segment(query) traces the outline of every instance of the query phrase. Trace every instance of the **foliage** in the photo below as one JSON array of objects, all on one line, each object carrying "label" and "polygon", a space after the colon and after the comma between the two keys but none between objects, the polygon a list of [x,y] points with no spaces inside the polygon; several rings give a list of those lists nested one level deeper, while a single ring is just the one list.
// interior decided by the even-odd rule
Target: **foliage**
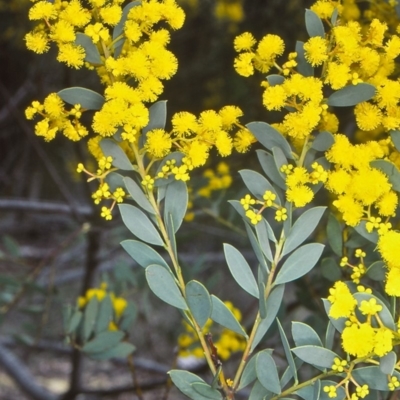
[{"label": "foliage", "polygon": [[[171,78],[177,70],[177,59],[168,48],[171,30],[181,29],[186,15],[174,0],[152,1],[133,1],[122,7],[122,1],[91,0],[84,4],[77,0],[66,2],[35,1],[28,16],[39,24],[25,36],[27,48],[41,55],[53,44],[58,48],[57,60],[73,68],[87,68],[97,74],[105,88],[102,95],[80,86],[49,94],[43,102],[35,101],[26,109],[26,118],[40,117],[34,132],[49,142],[60,132],[71,141],[87,140],[88,148],[99,164],[95,173],[80,163],[76,170],[99,184],[92,196],[95,203],[102,204],[101,217],[111,221],[116,204],[125,225],[136,238],[123,241],[122,246],[144,270],[148,286],[155,295],[181,312],[189,333],[195,333],[213,378],[208,382],[188,371],[172,370],[169,377],[184,394],[193,399],[235,399],[235,393],[252,384],[249,399],[308,398],[371,398],[378,392],[387,397],[400,386],[397,347],[400,338],[396,303],[400,293],[399,233],[396,229],[399,185],[400,86],[397,59],[400,53],[398,10],[395,2],[372,1],[361,10],[353,1],[317,0],[305,14],[305,27],[310,39],[296,44],[295,51],[286,54],[284,40],[270,33],[258,40],[248,31],[234,39],[234,69],[246,78],[258,71],[267,75],[263,81],[262,102],[267,111],[280,112],[280,123],[252,122],[243,125],[241,108],[231,105],[195,115],[185,111],[175,113],[167,129],[167,102],[158,99],[163,91],[163,81]],[[258,263],[253,269],[240,251],[230,244],[223,245],[226,262],[236,283],[259,303],[250,328],[243,325],[236,309],[213,294],[198,280],[186,281],[180,264],[176,234],[192,206],[191,171],[204,165],[215,152],[219,158],[246,152],[258,141],[257,157],[264,174],[246,168],[238,171],[248,191],[230,203],[241,218]],[[126,331],[134,317],[134,310],[104,287],[87,292],[67,318],[66,330],[72,344],[96,359],[104,359],[118,355],[130,356],[135,347],[127,342]],[[322,268],[327,276],[341,267],[323,304],[328,315],[324,341],[308,324],[292,322],[293,347],[277,317],[287,284],[305,276],[314,268]],[[286,371],[278,370],[272,350],[258,346],[276,320],[287,364]],[[209,320],[231,332],[227,340],[237,341],[234,347],[215,346]],[[243,350],[233,379],[225,377],[224,360],[235,350]],[[341,133],[342,108],[348,110],[356,128],[349,134]],[[228,178],[220,187],[225,190],[229,185],[229,167],[220,167],[219,174]],[[298,371],[310,366],[313,375],[305,380]],[[85,114],[93,119],[89,129],[80,119]],[[321,235],[321,227],[325,224],[329,251]],[[168,262],[158,252],[164,248],[169,256]]]}]

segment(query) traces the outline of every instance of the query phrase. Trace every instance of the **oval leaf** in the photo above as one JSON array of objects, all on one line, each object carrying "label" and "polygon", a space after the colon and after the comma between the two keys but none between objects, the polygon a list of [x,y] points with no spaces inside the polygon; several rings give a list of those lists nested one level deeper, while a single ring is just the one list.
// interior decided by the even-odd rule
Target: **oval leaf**
[{"label": "oval leaf", "polygon": [[392,375],[397,361],[396,353],[392,351],[380,358],[380,370],[385,374]]},{"label": "oval leaf", "polygon": [[273,288],[271,293],[267,299],[267,316],[259,325],[252,344],[251,347],[251,352],[258,345],[274,321],[277,314],[282,303],[285,285],[279,285]]},{"label": "oval leaf", "polygon": [[214,400],[222,400],[222,396],[221,393],[214,389],[209,385],[203,382],[195,382],[191,384],[191,385],[195,391],[203,396],[207,399]]},{"label": "oval leaf", "polygon": [[308,345],[318,346],[319,347],[323,347],[322,343],[318,335],[313,328],[308,325],[304,323],[298,322],[292,322],[292,333],[293,339],[297,347]]},{"label": "oval leaf", "polygon": [[156,229],[150,220],[141,210],[136,207],[126,204],[119,204],[118,206],[124,223],[127,228],[136,236],[140,239],[146,242],[156,245],[163,246],[164,242]]},{"label": "oval leaf", "polygon": [[375,94],[376,90],[374,86],[370,84],[364,83],[360,83],[356,85],[350,85],[343,88],[337,91],[330,95],[327,102],[329,106],[342,107],[353,106],[357,104],[368,100],[372,98]]},{"label": "oval leaf", "polygon": [[113,358],[125,358],[129,355],[133,353],[135,349],[135,346],[130,343],[126,342],[123,342],[119,343],[114,347],[103,352],[99,353],[94,353],[90,354],[91,359],[101,360],[105,360]]},{"label": "oval leaf", "polygon": [[394,130],[390,132],[390,135],[393,143],[396,149],[396,150],[400,151],[400,131],[398,130]]},{"label": "oval leaf", "polygon": [[308,210],[301,215],[296,221],[290,230],[289,234],[284,244],[282,255],[286,255],[295,249],[307,239],[308,237],[314,230],[320,221],[324,212],[326,211],[326,207],[315,207]]},{"label": "oval leaf", "polygon": [[103,105],[105,101],[104,97],[98,93],[88,89],[81,87],[70,87],[62,90],[57,93],[60,98],[65,102],[72,105],[80,104],[82,108],[89,110],[100,110]]},{"label": "oval leaf", "polygon": [[329,149],[334,143],[334,137],[330,132],[324,131],[318,134],[315,138],[312,143],[312,148],[318,151],[325,151]]},{"label": "oval leaf", "polygon": [[112,164],[119,169],[124,170],[130,171],[134,170],[132,164],[126,154],[118,144],[114,140],[110,139],[104,139],[100,141],[100,146],[105,156],[111,156],[113,159]]},{"label": "oval leaf", "polygon": [[257,375],[258,379],[263,386],[268,390],[274,393],[279,394],[281,393],[281,388],[279,382],[279,378],[277,368],[275,363],[271,355],[266,351],[262,351],[257,354],[256,359],[256,367]]},{"label": "oval leaf", "polygon": [[124,337],[126,333],[119,331],[107,331],[99,334],[93,339],[85,344],[82,348],[82,351],[86,353],[96,353],[103,352],[117,345]]},{"label": "oval leaf", "polygon": [[147,126],[142,129],[144,135],[149,131],[155,129],[164,129],[166,124],[167,108],[167,100],[163,100],[155,103],[149,108],[149,122]]},{"label": "oval leaf", "polygon": [[275,280],[275,284],[280,284],[292,281],[299,278],[304,275],[312,269],[318,261],[321,255],[324,248],[324,245],[317,243],[310,243],[312,244],[307,244],[299,248],[293,253],[287,259],[280,270]]},{"label": "oval leaf", "polygon": [[318,346],[309,345],[297,347],[292,349],[292,351],[296,356],[302,360],[307,363],[318,367],[327,368],[331,368],[334,362],[334,358],[338,357],[338,355],[332,351]]},{"label": "oval leaf", "polygon": [[[256,151],[259,162],[266,176],[275,184],[281,189],[286,190],[286,185],[285,180],[278,168],[275,160],[273,156],[264,150],[258,149]],[[272,148],[277,150],[277,147]]]},{"label": "oval leaf", "polygon": [[158,265],[151,265],[146,268],[146,278],[150,288],[156,296],[165,302],[175,307],[180,309],[187,310],[188,308],[186,303],[178,287],[172,274],[162,266]]},{"label": "oval leaf", "polygon": [[[369,366],[367,367],[357,368],[352,371],[352,377],[356,380],[358,384],[362,385],[367,384],[370,389],[382,391],[388,391],[388,379],[386,374],[382,373],[379,366]],[[395,370],[392,375],[396,377],[400,380],[400,374]],[[400,390],[400,388],[396,388],[396,390]]]},{"label": "oval leaf", "polygon": [[324,27],[322,21],[319,17],[314,11],[307,9],[305,11],[305,21],[307,33],[308,33],[310,37],[320,36],[320,37],[324,38],[325,36],[325,32]]},{"label": "oval leaf", "polygon": [[208,292],[206,288],[198,281],[193,280],[187,283],[185,290],[186,296],[186,301],[189,308],[194,318],[200,327],[203,328],[205,324],[211,315],[212,305],[211,297]]},{"label": "oval leaf", "polygon": [[298,382],[297,374],[297,370],[293,356],[291,352],[288,340],[284,330],[280,323],[279,319],[277,319],[277,323],[279,331],[279,332],[283,346],[286,358],[288,362],[288,367],[289,365],[291,375],[294,377],[295,382]]},{"label": "oval leaf", "polygon": [[188,191],[186,185],[186,183],[180,180],[173,180],[167,187],[165,195],[164,212],[164,219],[167,226],[168,222],[168,216],[172,217],[173,225],[174,232],[177,232],[180,227],[184,217],[186,213],[188,202]]},{"label": "oval leaf", "polygon": [[102,63],[99,51],[97,47],[93,42],[91,38],[88,35],[78,32],[76,34],[75,44],[83,47],[85,51],[85,61],[94,64],[102,64]]},{"label": "oval leaf", "polygon": [[83,338],[85,342],[91,335],[94,329],[98,313],[99,307],[99,302],[96,296],[91,298],[86,306],[84,311],[83,328]]},{"label": "oval leaf", "polygon": [[134,240],[125,240],[120,243],[124,249],[141,267],[145,268],[152,264],[156,264],[161,265],[170,271],[170,269],[167,263],[154,249],[147,245],[141,242]]},{"label": "oval leaf", "polygon": [[134,201],[142,208],[146,211],[152,214],[155,214],[154,208],[152,206],[150,202],[146,196],[143,191],[139,186],[132,178],[128,177],[124,177],[123,181],[127,190],[131,196]]},{"label": "oval leaf", "polygon": [[239,387],[238,385],[238,390],[240,390],[243,388],[247,386],[251,383],[257,378],[256,363],[256,357],[252,357],[247,363],[244,369],[243,373],[241,377]]},{"label": "oval leaf", "polygon": [[272,147],[279,147],[283,152],[288,159],[293,159],[292,152],[291,148],[289,144],[279,131],[278,131],[270,125],[264,122],[252,122],[246,125],[246,126],[262,145],[268,149],[272,151]]},{"label": "oval leaf", "polygon": [[246,333],[231,311],[220,299],[213,295],[211,296],[212,302],[212,308],[211,319],[221,325],[247,338],[248,337]]},{"label": "oval leaf", "polygon": [[224,252],[227,263],[231,273],[234,278],[239,285],[247,292],[256,298],[259,298],[258,288],[257,284],[251,269],[247,262],[241,253],[234,247],[228,244],[224,244]]},{"label": "oval leaf", "polygon": [[277,193],[273,187],[266,178],[257,172],[250,170],[242,170],[238,172],[241,176],[243,181],[251,193],[260,200],[262,200],[264,195],[267,190],[270,191],[276,195],[276,199],[275,202],[280,205],[280,201],[279,197]]},{"label": "oval leaf", "polygon": [[100,303],[97,319],[95,327],[95,333],[98,334],[109,329],[109,325],[113,318],[113,313],[114,313],[111,299],[109,295],[108,295],[104,297]]},{"label": "oval leaf", "polygon": [[194,374],[187,371],[179,370],[172,370],[168,372],[171,379],[174,384],[182,393],[186,395],[192,399],[194,399],[197,393],[191,385],[196,382],[205,383],[203,379]]}]

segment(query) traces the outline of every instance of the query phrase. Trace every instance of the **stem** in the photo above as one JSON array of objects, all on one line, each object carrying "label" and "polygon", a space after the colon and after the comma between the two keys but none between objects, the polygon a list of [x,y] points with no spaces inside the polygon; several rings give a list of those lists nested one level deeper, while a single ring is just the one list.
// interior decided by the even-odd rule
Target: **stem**
[{"label": "stem", "polygon": [[[251,347],[255,337],[257,331],[259,326],[262,321],[261,317],[258,311],[246,348],[243,353],[242,358],[236,373],[233,384],[233,391],[236,391],[242,374],[248,359],[252,352]],[[273,287],[273,280],[278,264],[280,260],[283,247],[285,240],[284,231],[282,228],[280,240],[277,245],[273,263],[272,264],[270,274],[269,274],[265,290],[265,299],[268,299],[269,296]]]},{"label": "stem", "polygon": [[132,354],[127,357],[127,361],[131,372],[133,383],[135,388],[136,394],[139,400],[143,400],[143,394],[141,388],[137,379],[136,371],[134,363]]}]

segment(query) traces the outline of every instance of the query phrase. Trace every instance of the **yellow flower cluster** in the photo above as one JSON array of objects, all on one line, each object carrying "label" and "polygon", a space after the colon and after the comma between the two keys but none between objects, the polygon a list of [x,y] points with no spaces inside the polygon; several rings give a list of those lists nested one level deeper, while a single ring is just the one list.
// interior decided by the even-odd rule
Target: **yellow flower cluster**
[{"label": "yellow flower cluster", "polygon": [[215,173],[211,168],[206,169],[203,174],[203,177],[207,179],[208,183],[197,191],[197,194],[202,197],[210,198],[212,193],[216,191],[223,190],[229,188],[232,182],[232,177],[230,173],[230,169],[228,164],[224,162],[221,162],[217,165]]},{"label": "yellow flower cluster", "polygon": [[[275,215],[275,220],[279,222],[284,222],[287,218],[287,209],[274,202],[276,199],[276,194],[268,190],[263,194],[263,200],[253,199],[250,194],[246,194],[245,197],[240,200],[240,202],[244,209],[246,217],[250,220],[251,224],[256,225],[262,220],[262,212],[268,207],[272,208],[276,210]],[[257,210],[252,206],[256,204],[261,206],[261,208]]]},{"label": "yellow flower cluster", "polygon": [[106,296],[110,296],[111,301],[113,306],[114,316],[112,320],[110,321],[108,329],[111,330],[118,330],[118,323],[126,308],[128,304],[124,298],[120,297],[116,297],[114,293],[107,290],[107,285],[104,281],[99,288],[92,288],[87,290],[84,296],[80,296],[77,301],[79,309],[84,309],[88,302],[95,296],[99,302],[103,301]]},{"label": "yellow flower cluster", "polygon": [[[219,360],[228,360],[232,353],[244,350],[246,345],[246,342],[244,338],[236,333],[225,328],[224,328],[218,332],[213,333],[213,343],[217,349]],[[191,356],[201,359],[205,356],[201,347],[196,333],[190,325],[185,321],[183,321],[185,332],[179,335],[178,340],[179,352],[179,356],[183,358]],[[242,317],[240,310],[233,306],[233,304],[229,301],[224,302],[224,303],[234,315],[236,319],[240,322]],[[212,321],[210,318],[204,326],[202,330],[204,334],[208,333],[213,330],[214,326]]]},{"label": "yellow flower cluster", "polygon": [[110,207],[103,206],[101,210],[101,217],[107,220],[112,220],[112,211],[116,204],[117,203],[122,203],[124,199],[127,195],[122,187],[118,187],[112,192],[109,186],[105,179],[109,173],[116,169],[112,169],[112,157],[106,157],[102,156],[98,161],[99,167],[96,174],[91,173],[86,169],[82,163],[79,163],[77,167],[77,172],[79,173],[83,172],[89,176],[88,182],[94,180],[98,180],[99,184],[98,188],[92,195],[93,200],[96,205],[100,204],[104,200],[112,200],[112,203]]},{"label": "yellow flower cluster", "polygon": [[[330,290],[330,295],[328,299],[331,304],[329,315],[335,319],[344,317],[347,318],[346,326],[342,333],[342,345],[344,350],[348,353],[356,357],[376,356],[381,357],[391,351],[395,341],[399,340],[399,333],[390,329],[384,325],[379,315],[383,308],[379,300],[371,295],[368,300],[357,301],[346,284],[338,280]],[[371,290],[366,290],[362,287],[358,288],[367,293]],[[360,314],[364,316],[360,318]]]},{"label": "yellow flower cluster", "polygon": [[349,263],[348,257],[344,257],[341,259],[340,266],[343,267],[349,267],[352,271],[351,276],[350,276],[352,280],[355,284],[359,284],[360,282],[360,278],[362,278],[366,273],[366,267],[364,263],[364,258],[367,254],[360,249],[356,249],[355,254],[355,258],[360,258],[360,262],[356,265],[353,265]]},{"label": "yellow flower cluster", "polygon": [[85,126],[81,124],[80,119],[84,110],[82,110],[79,104],[76,105],[69,110],[66,109],[63,101],[56,93],[52,93],[46,97],[42,105],[39,101],[33,101],[31,105],[26,109],[25,113],[27,120],[32,120],[37,114],[44,118],[35,125],[35,135],[43,137],[46,141],[50,141],[55,138],[57,132],[62,132],[66,138],[72,141],[78,141],[82,138],[88,135],[88,131]]}]

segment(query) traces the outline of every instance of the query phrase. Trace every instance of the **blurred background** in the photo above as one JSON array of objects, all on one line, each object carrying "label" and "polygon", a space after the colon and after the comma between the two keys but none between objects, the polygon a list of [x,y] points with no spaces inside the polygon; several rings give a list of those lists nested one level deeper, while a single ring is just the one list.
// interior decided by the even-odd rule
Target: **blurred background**
[{"label": "blurred background", "polygon": [[[55,51],[39,56],[26,50],[23,37],[32,27],[27,17],[31,2],[27,0],[0,0],[0,334],[0,400],[39,399],[101,399],[134,399],[130,370],[121,362],[92,362],[67,346],[64,339],[63,306],[76,303],[76,298],[88,289],[106,281],[135,302],[137,313],[130,340],[136,345],[137,372],[144,399],[180,399],[179,394],[169,389],[164,373],[176,363],[176,346],[180,323],[180,315],[157,299],[147,290],[142,269],[134,264],[118,243],[131,235],[122,225],[117,215],[110,223],[100,219],[99,210],[91,201],[91,188],[75,171],[78,162],[91,163],[83,142],[71,143],[60,137],[48,144],[33,134],[33,122],[25,119],[24,110],[34,100],[42,101],[49,93],[73,86],[83,86],[102,92],[101,86],[93,73],[68,69],[55,60]],[[258,40],[267,33],[277,34],[285,40],[287,53],[293,51],[296,40],[307,40],[304,24],[304,10],[314,2],[303,0],[178,0],[187,15],[184,28],[173,33],[170,48],[179,60],[179,71],[166,85],[161,100],[168,99],[168,116],[182,110],[196,114],[207,109],[217,110],[226,105],[237,105],[244,111],[243,124],[256,120],[273,122],[274,115],[268,115],[261,103],[260,74],[250,78],[239,77],[233,69],[233,38],[244,31],[251,31]],[[231,156],[228,161],[234,182],[230,188],[194,206],[195,218],[183,226],[179,233],[178,244],[187,280],[195,277],[206,285],[210,292],[232,301],[242,311],[244,323],[250,322],[258,305],[241,296],[229,274],[222,252],[222,242],[232,243],[253,261],[242,225],[226,201],[239,198],[244,192],[237,171],[243,167],[259,169],[255,154],[252,150],[249,154]],[[284,313],[318,316],[317,299],[327,286],[328,282],[312,276],[301,281],[287,297]],[[297,296],[308,298],[307,310],[298,310]],[[221,160],[214,157],[205,168],[215,168]],[[203,170],[198,172],[198,182],[202,182]],[[274,341],[272,334],[268,339],[270,348]],[[318,321],[314,321],[314,326],[318,331]],[[309,293],[310,286],[317,292]]]}]

